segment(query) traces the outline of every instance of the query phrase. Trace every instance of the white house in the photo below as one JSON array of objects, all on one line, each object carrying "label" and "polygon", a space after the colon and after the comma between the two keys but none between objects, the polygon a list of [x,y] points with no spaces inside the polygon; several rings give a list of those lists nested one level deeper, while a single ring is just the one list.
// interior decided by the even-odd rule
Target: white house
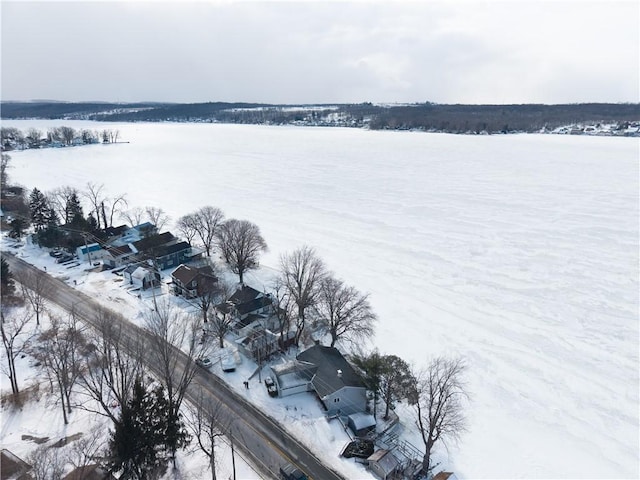
[{"label": "white house", "polygon": [[127,266],[123,272],[123,277],[130,285],[143,290],[159,285],[161,279],[160,274],[151,267],[138,264],[139,265],[134,265]]},{"label": "white house", "polygon": [[104,259],[106,252],[99,243],[94,243],[90,244],[81,246],[76,248],[76,254],[79,260],[83,262],[85,261],[92,262],[100,261]]}]

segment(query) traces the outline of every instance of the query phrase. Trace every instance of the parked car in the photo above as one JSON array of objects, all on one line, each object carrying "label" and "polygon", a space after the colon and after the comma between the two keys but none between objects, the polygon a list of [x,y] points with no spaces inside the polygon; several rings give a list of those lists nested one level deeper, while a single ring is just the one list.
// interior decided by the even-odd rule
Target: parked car
[{"label": "parked car", "polygon": [[56,263],[65,263],[71,261],[75,258],[73,255],[66,254],[61,256],[56,259]]},{"label": "parked car", "polygon": [[267,377],[264,381],[265,384],[269,395],[272,397],[277,397],[278,393],[277,388],[275,384],[273,379],[271,377]]},{"label": "parked car", "polygon": [[200,357],[195,360],[195,363],[204,368],[209,369],[211,368],[212,364],[211,360],[207,357]]},{"label": "parked car", "polygon": [[228,354],[223,356],[220,361],[222,369],[225,372],[231,372],[235,371],[236,365],[235,361],[232,355]]},{"label": "parked car", "polygon": [[298,468],[292,464],[288,463],[280,467],[280,473],[283,480],[308,480],[308,476]]}]

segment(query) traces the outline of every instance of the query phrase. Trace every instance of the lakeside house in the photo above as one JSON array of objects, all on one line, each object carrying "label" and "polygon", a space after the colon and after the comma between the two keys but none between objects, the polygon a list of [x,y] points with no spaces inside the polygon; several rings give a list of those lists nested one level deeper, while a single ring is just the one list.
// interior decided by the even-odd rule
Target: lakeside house
[{"label": "lakeside house", "polygon": [[200,267],[194,267],[182,264],[171,273],[172,281],[172,290],[174,294],[190,299],[200,297],[205,294],[212,292],[218,282],[217,278],[212,267],[208,265]]},{"label": "lakeside house", "polygon": [[141,264],[132,264],[126,267],[123,271],[123,277],[129,284],[139,289],[144,290],[160,285],[161,280],[161,276],[159,272],[149,265],[140,263]]},{"label": "lakeside house", "polygon": [[108,254],[99,243],[91,243],[91,244],[79,246],[76,250],[76,255],[81,262],[94,262],[103,260]]},{"label": "lakeside house", "polygon": [[352,414],[367,411],[367,401],[366,388],[361,377],[336,348],[318,345],[314,346],[298,354],[295,361],[289,362],[271,367],[271,374],[278,391],[279,397],[307,391],[315,392],[325,409],[328,416],[339,415],[348,416]]}]

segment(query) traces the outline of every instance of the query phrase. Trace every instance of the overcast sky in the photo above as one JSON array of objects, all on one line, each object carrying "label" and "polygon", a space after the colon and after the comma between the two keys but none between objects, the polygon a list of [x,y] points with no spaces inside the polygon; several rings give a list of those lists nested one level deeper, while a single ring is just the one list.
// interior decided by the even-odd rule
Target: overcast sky
[{"label": "overcast sky", "polygon": [[445,1],[273,2],[269,1],[131,2],[30,2],[1,0],[1,100],[51,99],[73,101],[169,101],[174,102],[239,101],[273,103],[392,102],[503,103],[638,102],[640,93],[640,1]]}]

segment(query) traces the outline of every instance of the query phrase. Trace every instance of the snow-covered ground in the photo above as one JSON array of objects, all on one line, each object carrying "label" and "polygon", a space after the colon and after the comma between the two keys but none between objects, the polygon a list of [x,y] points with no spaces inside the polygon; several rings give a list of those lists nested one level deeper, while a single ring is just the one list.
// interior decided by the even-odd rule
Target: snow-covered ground
[{"label": "snow-covered ground", "polygon": [[380,319],[375,344],[383,352],[396,354],[420,366],[438,354],[461,355],[468,359],[469,429],[457,446],[436,452],[443,466],[466,478],[638,478],[638,332],[638,138],[533,135],[473,136],[337,129],[191,124],[103,124],[88,122],[5,121],[6,125],[22,128],[61,125],[119,129],[126,144],[12,152],[11,178],[27,187],[47,190],[67,184],[81,188],[88,182],[103,183],[111,195],[126,193],[131,206],[153,205],[164,208],[174,219],[203,205],[219,206],[229,216],[257,222],[271,249],[262,259],[267,271],[277,265],[278,255],[306,243],[314,246],[339,277],[367,293]]}]

